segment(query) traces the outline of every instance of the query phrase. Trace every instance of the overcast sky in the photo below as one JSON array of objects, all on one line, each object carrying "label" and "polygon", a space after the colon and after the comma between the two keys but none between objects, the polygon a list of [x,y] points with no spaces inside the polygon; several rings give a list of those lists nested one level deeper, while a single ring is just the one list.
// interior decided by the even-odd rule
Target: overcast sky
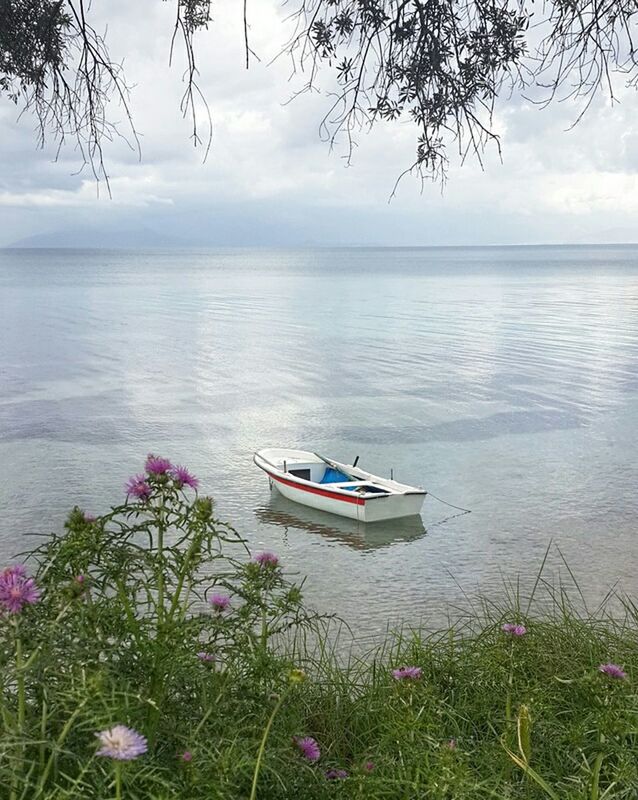
[{"label": "overcast sky", "polygon": [[[495,125],[502,135],[502,164],[495,150],[488,154],[483,172],[475,163],[451,167],[446,189],[405,178],[392,202],[388,202],[396,177],[414,158],[415,129],[408,124],[390,124],[360,136],[352,166],[345,168],[342,149],[331,150],[319,137],[319,124],[329,102],[320,92],[287,102],[304,78],[290,76],[290,62],[283,58],[268,66],[287,38],[280,0],[250,0],[251,44],[262,60],[245,71],[241,9],[238,0],[216,0],[212,28],[197,37],[202,86],[213,114],[214,140],[207,163],[189,141],[189,124],[180,117],[181,62],[170,71],[167,63],[175,3],[156,0],[108,0],[108,38],[113,58],[124,58],[128,82],[134,85],[131,104],[142,144],[142,161],[119,141],[106,149],[113,196],[99,195],[89,173],[77,174],[78,154],[69,146],[54,163],[55,147],[37,149],[32,118],[17,119],[16,108],[0,97],[0,247],[27,236],[63,231],[63,238],[86,243],[86,237],[124,243],[140,230],[139,241],[150,244],[171,238],[189,244],[252,245],[405,245],[617,242],[638,241],[638,131],[635,125],[638,95],[634,89],[621,92],[622,102],[613,106],[602,98],[574,130],[566,131],[580,108],[568,101],[543,111],[519,98],[500,103]],[[102,14],[95,17],[98,28],[106,22]]]}]

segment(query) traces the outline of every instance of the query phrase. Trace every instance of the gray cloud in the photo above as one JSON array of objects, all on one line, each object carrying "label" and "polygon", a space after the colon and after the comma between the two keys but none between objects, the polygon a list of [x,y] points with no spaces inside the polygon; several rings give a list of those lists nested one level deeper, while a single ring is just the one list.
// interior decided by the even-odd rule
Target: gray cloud
[{"label": "gray cloud", "polygon": [[[189,146],[189,124],[177,111],[183,87],[179,62],[170,71],[167,64],[173,12],[171,4],[147,0],[134,3],[115,0],[109,3],[109,39],[114,56],[124,58],[128,80],[133,86],[131,103],[142,146],[142,160],[121,140],[107,147],[113,198],[97,192],[88,170],[78,173],[78,154],[71,148],[64,149],[56,163],[54,148],[36,149],[33,122],[26,116],[17,122],[15,107],[0,100],[0,246],[27,235],[88,225],[108,232],[137,227],[158,231],[195,244],[443,244],[634,240],[638,213],[638,138],[632,120],[638,100],[634,90],[623,91],[620,105],[598,100],[578,127],[565,132],[580,110],[574,102],[563,102],[543,111],[520,96],[501,100],[495,122],[502,135],[503,162],[494,148],[487,154],[484,171],[474,162],[453,165],[446,189],[404,178],[392,203],[387,203],[396,178],[413,157],[415,132],[408,124],[384,125],[359,138],[351,168],[345,168],[343,145],[330,149],[319,137],[317,127],[329,104],[321,93],[306,94],[286,103],[303,82],[283,57],[270,64],[287,36],[282,11],[277,0],[255,0],[251,5],[251,41],[262,61],[245,70],[240,5],[232,0],[219,0],[209,32],[198,37],[202,88],[209,101],[214,123],[213,147],[205,164],[202,150]],[[139,31],[145,30],[141,49]]]}]

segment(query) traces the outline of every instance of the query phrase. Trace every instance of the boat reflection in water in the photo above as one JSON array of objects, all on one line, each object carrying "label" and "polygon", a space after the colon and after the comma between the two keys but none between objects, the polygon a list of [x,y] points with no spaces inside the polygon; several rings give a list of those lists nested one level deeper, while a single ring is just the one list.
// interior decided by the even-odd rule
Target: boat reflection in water
[{"label": "boat reflection in water", "polygon": [[256,508],[255,514],[260,523],[280,527],[286,530],[292,528],[319,535],[329,540],[336,541],[358,550],[367,550],[389,546],[396,542],[413,540],[423,537],[427,532],[419,515],[372,523],[364,523],[305,507],[286,499],[277,493],[273,493],[268,505]]}]

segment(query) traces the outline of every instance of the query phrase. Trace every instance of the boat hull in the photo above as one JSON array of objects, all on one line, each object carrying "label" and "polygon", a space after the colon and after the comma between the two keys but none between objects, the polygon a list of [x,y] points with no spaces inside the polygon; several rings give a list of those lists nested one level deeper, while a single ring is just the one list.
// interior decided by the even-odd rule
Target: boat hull
[{"label": "boat hull", "polygon": [[364,522],[373,522],[387,520],[416,515],[420,513],[424,500],[424,495],[390,496],[384,496],[356,502],[346,502],[341,498],[336,498],[310,492],[292,485],[286,485],[281,479],[271,478],[273,488],[288,499],[306,506],[341,516]]}]

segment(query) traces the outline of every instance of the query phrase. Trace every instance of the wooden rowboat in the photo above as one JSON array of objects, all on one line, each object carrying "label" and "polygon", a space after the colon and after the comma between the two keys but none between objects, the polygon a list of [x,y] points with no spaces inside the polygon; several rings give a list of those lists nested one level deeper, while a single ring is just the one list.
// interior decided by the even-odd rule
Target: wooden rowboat
[{"label": "wooden rowboat", "polygon": [[288,499],[320,510],[365,522],[372,522],[411,516],[419,514],[427,492],[422,488],[406,485],[393,480],[374,475],[357,467],[357,458],[354,464],[344,464],[307,451],[269,448],[257,451],[254,455],[254,463],[268,475],[271,490],[275,489]]}]

